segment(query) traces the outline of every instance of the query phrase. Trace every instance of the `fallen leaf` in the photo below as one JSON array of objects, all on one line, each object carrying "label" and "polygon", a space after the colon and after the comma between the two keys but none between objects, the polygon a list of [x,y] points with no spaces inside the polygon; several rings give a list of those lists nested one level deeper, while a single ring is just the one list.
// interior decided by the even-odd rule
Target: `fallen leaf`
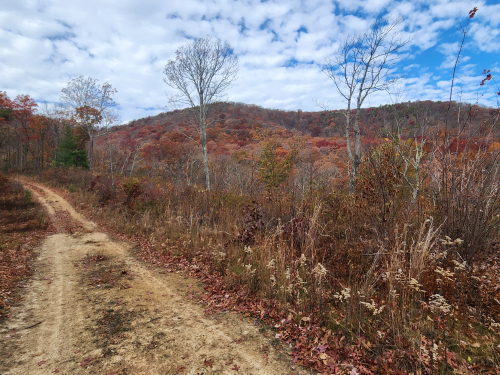
[{"label": "fallen leaf", "polygon": [[47,362],[45,361],[41,361],[36,364],[39,366],[41,366]]},{"label": "fallen leaf", "polygon": [[182,354],[184,355],[180,357],[183,359],[187,358],[190,356],[186,353],[184,354]]},{"label": "fallen leaf", "polygon": [[320,344],[319,346],[318,344],[318,349],[320,353],[325,353],[325,352],[328,347],[329,346],[325,346]]},{"label": "fallen leaf", "polygon": [[179,366],[181,365],[177,366],[176,371],[178,373],[182,372],[186,369],[185,368],[184,366]]},{"label": "fallen leaf", "polygon": [[60,370],[56,369],[52,372],[55,373],[59,373],[59,371]]},{"label": "fallen leaf", "polygon": [[85,367],[89,365],[91,361],[92,362],[95,359],[93,358],[87,358],[83,361],[82,361],[80,365],[82,366],[80,367]]},{"label": "fallen leaf", "polygon": [[238,364],[234,364],[234,366],[230,369],[233,370],[237,371],[241,368],[236,365]]},{"label": "fallen leaf", "polygon": [[213,360],[211,359],[209,360],[205,359],[204,361],[204,365],[211,368],[213,367]]},{"label": "fallen leaf", "polygon": [[476,343],[471,344],[471,346],[475,348],[479,348],[481,345],[480,344],[476,342]]},{"label": "fallen leaf", "polygon": [[311,320],[310,317],[302,317],[301,320],[307,322]]}]

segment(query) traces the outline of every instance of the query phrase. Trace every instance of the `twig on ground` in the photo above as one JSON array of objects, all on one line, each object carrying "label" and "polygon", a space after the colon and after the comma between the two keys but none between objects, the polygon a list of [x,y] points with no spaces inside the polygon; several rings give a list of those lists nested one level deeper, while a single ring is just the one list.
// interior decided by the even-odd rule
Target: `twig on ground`
[{"label": "twig on ground", "polygon": [[29,329],[34,327],[37,326],[43,322],[44,321],[40,321],[36,323],[25,328],[23,329]]}]

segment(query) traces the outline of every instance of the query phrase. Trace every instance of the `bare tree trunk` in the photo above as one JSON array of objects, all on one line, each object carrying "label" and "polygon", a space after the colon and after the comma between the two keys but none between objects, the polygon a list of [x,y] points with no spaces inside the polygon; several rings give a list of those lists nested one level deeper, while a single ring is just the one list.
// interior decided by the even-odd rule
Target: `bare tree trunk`
[{"label": "bare tree trunk", "polygon": [[129,159],[131,155],[131,154],[130,152],[124,160],[124,162],[123,162],[121,167],[119,173],[123,173],[125,166]]},{"label": "bare tree trunk", "polygon": [[132,163],[131,170],[129,176],[130,177],[132,177],[134,170],[135,165],[138,154],[138,151],[134,156]]},{"label": "bare tree trunk", "polygon": [[19,157],[20,163],[20,170],[22,173],[23,169],[23,149],[21,141],[19,144],[20,158]]},{"label": "bare tree trunk", "polygon": [[109,127],[107,133],[108,136],[107,139],[109,155],[109,164],[111,179],[113,191],[115,190],[114,178],[113,171],[113,165],[112,158],[111,145],[109,139]]},{"label": "bare tree trunk", "polygon": [[93,165],[93,134],[89,133],[90,138],[89,151],[89,170],[92,171]]},{"label": "bare tree trunk", "polygon": [[208,158],[206,135],[204,134],[201,139],[202,149],[204,167],[204,171],[206,180],[206,187],[209,192],[211,188],[210,181],[210,176]]},{"label": "bare tree trunk", "polygon": [[353,126],[354,131],[355,135],[355,151],[352,160],[352,171],[350,180],[349,185],[349,194],[353,194],[355,191],[355,186],[356,180],[358,173],[358,169],[361,162],[361,142],[360,138],[359,117],[359,110],[360,109],[356,110],[355,119]]},{"label": "bare tree trunk", "polygon": [[44,165],[44,139],[42,136],[41,141],[42,139],[41,148],[41,168],[43,171]]}]

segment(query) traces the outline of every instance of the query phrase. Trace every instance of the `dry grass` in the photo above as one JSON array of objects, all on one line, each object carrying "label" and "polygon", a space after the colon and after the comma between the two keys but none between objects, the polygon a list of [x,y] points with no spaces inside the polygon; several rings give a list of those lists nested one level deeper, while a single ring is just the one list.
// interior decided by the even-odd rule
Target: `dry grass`
[{"label": "dry grass", "polygon": [[[300,325],[304,316],[313,316],[316,322],[341,335],[352,345],[361,345],[368,361],[380,370],[386,367],[426,373],[462,371],[474,371],[474,366],[497,366],[499,354],[499,289],[498,228],[499,192],[495,180],[484,176],[476,168],[487,168],[493,175],[499,171],[493,155],[465,166],[459,158],[449,159],[469,182],[460,194],[446,194],[430,179],[415,203],[403,180],[400,161],[394,149],[386,145],[371,153],[361,166],[356,196],[349,196],[339,187],[298,198],[291,189],[251,196],[225,191],[208,192],[191,187],[174,187],[163,181],[116,178],[116,190],[110,195],[110,183],[104,176],[90,182],[90,177],[69,178],[76,191],[74,198],[96,218],[107,221],[117,231],[149,240],[160,254],[170,254],[190,260],[200,259],[224,279],[227,286],[246,285],[254,295],[269,305],[276,307]],[[471,234],[479,219],[484,227],[480,237]],[[450,220],[455,220],[451,227],[444,206],[457,212]],[[141,193],[131,197],[130,191],[133,186]],[[488,212],[476,213],[474,208],[486,207]],[[466,215],[459,210],[465,205],[469,211]],[[67,184],[56,181],[55,185],[68,188]],[[464,230],[460,231],[456,223],[462,223]],[[450,205],[440,204],[446,198]]]}]

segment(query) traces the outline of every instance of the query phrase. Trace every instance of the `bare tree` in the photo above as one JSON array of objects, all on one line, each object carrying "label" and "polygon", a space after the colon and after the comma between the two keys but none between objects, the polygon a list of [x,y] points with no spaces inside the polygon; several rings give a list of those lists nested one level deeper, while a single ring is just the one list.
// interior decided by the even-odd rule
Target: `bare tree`
[{"label": "bare tree", "polygon": [[88,134],[90,143],[89,152],[89,162],[90,168],[92,171],[94,139],[96,128],[101,122],[107,111],[112,107],[117,105],[111,97],[117,92],[110,83],[99,84],[98,80],[90,77],[85,78],[80,76],[71,80],[65,88],[63,88],[60,97],[61,101],[69,110],[69,114],[82,128]]},{"label": "bare tree", "polygon": [[438,132],[431,125],[431,118],[427,111],[419,109],[414,115],[410,117],[399,114],[395,110],[392,126],[386,126],[386,136],[391,139],[398,155],[402,160],[404,168],[402,172],[402,177],[411,190],[412,196],[411,204],[415,203],[425,181],[429,175],[430,168],[439,148],[437,140]]},{"label": "bare tree", "polygon": [[225,92],[232,84],[238,71],[238,60],[229,44],[220,40],[212,41],[212,37],[208,36],[204,38],[197,38],[192,42],[181,47],[176,52],[176,59],[168,62],[164,68],[165,83],[177,91],[177,95],[169,97],[169,101],[172,105],[185,108],[184,112],[189,122],[196,130],[200,138],[200,142],[195,141],[201,145],[206,181],[206,188],[210,191],[210,177],[208,160],[206,128],[214,121],[209,121],[209,110],[215,110],[216,104],[222,100]]},{"label": "bare tree", "polygon": [[110,139],[110,133],[111,127],[116,126],[119,122],[119,116],[115,112],[111,111],[106,111],[103,116],[102,123],[105,129],[105,133],[107,137],[107,142],[109,161],[109,169],[113,191],[115,191],[114,174],[113,162],[112,147]]},{"label": "bare tree", "polygon": [[42,116],[48,121],[49,141],[54,151],[53,160],[57,159],[58,147],[59,143],[64,127],[65,123],[67,120],[64,115],[63,108],[59,105],[55,103],[49,103],[45,102],[47,103],[42,103],[39,107],[39,111]]},{"label": "bare tree", "polygon": [[[393,69],[400,56],[396,53],[403,48],[409,41],[402,38],[401,34],[395,31],[396,27],[401,23],[401,19],[386,21],[378,18],[365,34],[346,38],[334,56],[326,59],[326,63],[321,69],[334,83],[337,90],[347,104],[347,108],[344,112],[346,120],[346,135],[347,151],[350,162],[350,170],[349,193],[354,193],[356,180],[361,159],[361,145],[359,121],[360,110],[366,98],[371,94],[377,91],[386,90],[401,78],[393,74]],[[350,141],[351,125],[354,131],[354,153]],[[354,109],[354,119],[350,117]]]}]

